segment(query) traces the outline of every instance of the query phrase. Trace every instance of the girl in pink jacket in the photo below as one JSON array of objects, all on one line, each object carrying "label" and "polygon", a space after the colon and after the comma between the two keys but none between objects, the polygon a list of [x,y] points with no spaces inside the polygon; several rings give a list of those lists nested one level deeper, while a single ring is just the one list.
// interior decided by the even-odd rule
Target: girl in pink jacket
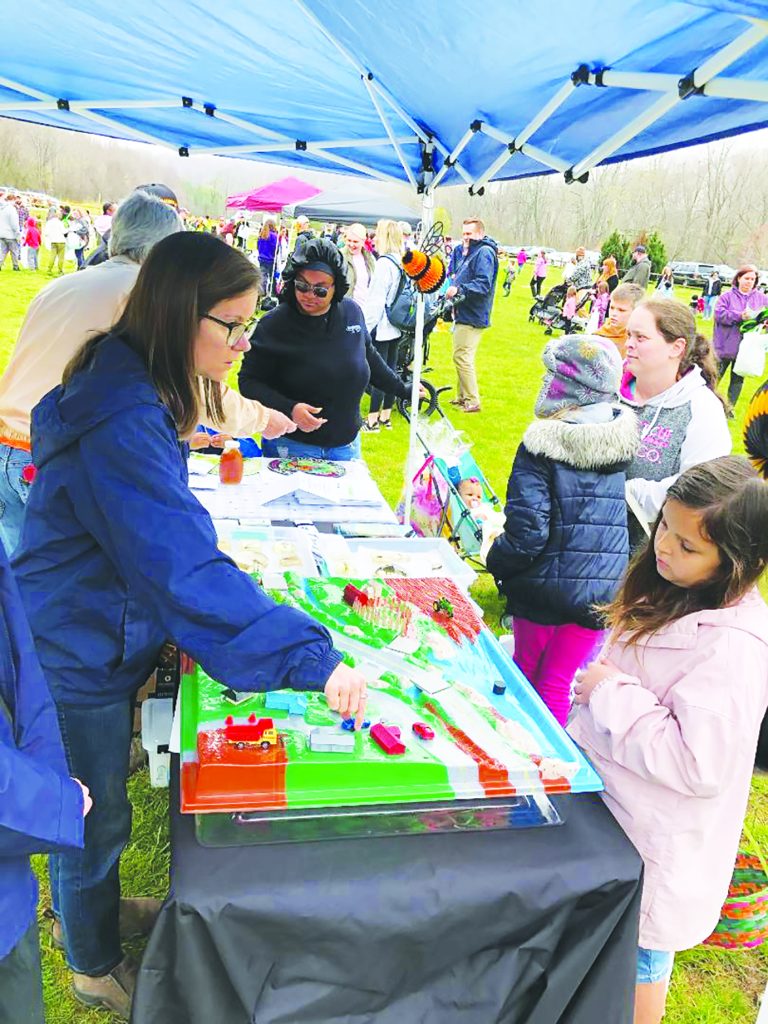
[{"label": "girl in pink jacket", "polygon": [[606,612],[612,635],[600,659],[575,677],[576,711],[567,728],[603,777],[605,802],[643,857],[645,868],[640,923],[635,1024],[657,1024],[663,1015],[674,953],[702,942],[716,926],[732,873],[748,797],[759,730],[768,702],[768,608],[755,587],[768,562],[768,488],[745,458],[728,456],[695,466],[682,474],[671,486],[647,546],[630,566],[621,590]]}]

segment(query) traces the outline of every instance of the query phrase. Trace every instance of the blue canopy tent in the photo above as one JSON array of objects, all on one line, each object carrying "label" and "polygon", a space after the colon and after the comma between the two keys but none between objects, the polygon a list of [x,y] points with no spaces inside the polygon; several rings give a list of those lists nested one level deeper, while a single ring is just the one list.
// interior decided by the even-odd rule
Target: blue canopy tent
[{"label": "blue canopy tent", "polygon": [[768,3],[757,0],[633,0],[611,5],[594,0],[556,5],[522,5],[503,0],[463,3],[350,0],[232,0],[215,8],[170,0],[135,0],[129,5],[105,5],[102,0],[80,0],[75,4],[31,0],[3,11],[6,39],[34,39],[36,45],[6,47],[0,81],[0,116],[161,145],[179,153],[236,156],[406,183],[422,195],[425,222],[429,220],[435,187],[460,184],[479,194],[488,181],[558,172],[569,182],[583,182],[597,164],[630,159],[768,126]]}]

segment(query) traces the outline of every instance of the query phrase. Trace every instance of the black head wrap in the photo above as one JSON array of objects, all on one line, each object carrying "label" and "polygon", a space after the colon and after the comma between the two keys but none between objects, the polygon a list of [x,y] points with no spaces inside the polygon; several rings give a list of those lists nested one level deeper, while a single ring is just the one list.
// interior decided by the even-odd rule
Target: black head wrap
[{"label": "black head wrap", "polygon": [[334,294],[331,302],[338,303],[346,295],[349,285],[346,275],[343,255],[336,245],[328,238],[313,238],[304,243],[300,243],[289,257],[281,275],[283,286],[280,296],[281,301],[289,300],[295,304],[294,281],[299,270],[313,269],[313,264],[324,265],[315,269],[328,269],[334,279]]}]

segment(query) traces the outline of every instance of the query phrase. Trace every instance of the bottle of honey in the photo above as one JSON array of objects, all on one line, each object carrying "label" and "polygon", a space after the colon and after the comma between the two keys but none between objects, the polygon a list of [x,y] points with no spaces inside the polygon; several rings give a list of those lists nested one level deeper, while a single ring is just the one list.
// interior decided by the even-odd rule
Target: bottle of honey
[{"label": "bottle of honey", "polygon": [[244,461],[237,440],[229,439],[224,444],[224,449],[220,458],[219,469],[219,479],[222,484],[239,484],[243,476]]}]

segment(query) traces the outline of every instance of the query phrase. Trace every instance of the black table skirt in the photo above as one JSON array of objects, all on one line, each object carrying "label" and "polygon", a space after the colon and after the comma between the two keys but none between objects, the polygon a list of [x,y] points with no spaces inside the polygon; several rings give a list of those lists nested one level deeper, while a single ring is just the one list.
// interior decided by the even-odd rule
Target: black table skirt
[{"label": "black table skirt", "polygon": [[172,890],[145,952],[134,1003],[134,1024],[454,1024],[632,1024],[641,869],[640,858],[595,794],[559,798],[558,805],[567,822],[560,827],[508,832],[415,836],[224,849],[203,848],[196,843],[193,818],[178,814],[177,776],[171,788]]}]

